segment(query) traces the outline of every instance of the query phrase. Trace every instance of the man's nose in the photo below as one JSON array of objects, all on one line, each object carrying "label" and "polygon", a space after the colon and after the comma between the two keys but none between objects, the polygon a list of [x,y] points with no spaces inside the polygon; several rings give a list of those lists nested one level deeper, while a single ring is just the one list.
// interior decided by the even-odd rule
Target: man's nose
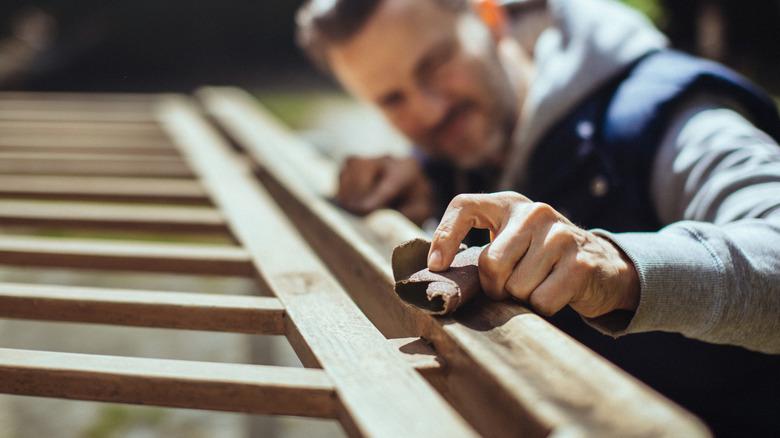
[{"label": "man's nose", "polygon": [[419,125],[427,129],[434,127],[445,116],[448,106],[447,98],[435,90],[429,89],[422,89],[415,93],[414,104],[414,111],[415,117]]}]

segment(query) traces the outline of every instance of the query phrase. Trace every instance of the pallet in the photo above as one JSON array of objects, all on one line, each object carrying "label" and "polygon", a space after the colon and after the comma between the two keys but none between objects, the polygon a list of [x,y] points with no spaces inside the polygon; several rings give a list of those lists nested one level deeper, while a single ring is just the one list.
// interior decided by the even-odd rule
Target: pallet
[{"label": "pallet", "polygon": [[541,436],[563,434],[595,436],[707,436],[707,430],[698,419],[585,348],[521,305],[481,300],[455,316],[436,318],[403,304],[394,293],[388,258],[390,247],[421,232],[396,212],[381,211],[364,218],[352,217],[329,202],[337,171],[335,164],[290,133],[245,92],[234,88],[203,88],[193,97],[177,95],[119,95],[0,93],[0,226],[155,231],[165,233],[223,233],[235,244],[176,244],[55,238],[0,234],[0,265],[239,276],[255,280],[257,297],[0,283],[0,317],[7,318],[152,327],[286,336],[305,368],[147,359],[0,348],[0,393],[276,415],[290,415],[337,419],[348,434],[355,436]]}]

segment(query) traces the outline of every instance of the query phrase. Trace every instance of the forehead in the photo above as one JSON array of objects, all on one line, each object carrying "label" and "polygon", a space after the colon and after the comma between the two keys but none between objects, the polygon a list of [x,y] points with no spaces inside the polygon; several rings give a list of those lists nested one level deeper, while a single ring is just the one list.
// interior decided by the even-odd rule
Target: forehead
[{"label": "forehead", "polygon": [[376,98],[378,94],[396,86],[399,79],[413,71],[416,64],[436,43],[455,36],[456,13],[451,10],[443,7],[434,0],[384,0],[357,34],[348,40],[331,47],[328,52],[329,61],[335,74],[348,89],[366,99]]}]

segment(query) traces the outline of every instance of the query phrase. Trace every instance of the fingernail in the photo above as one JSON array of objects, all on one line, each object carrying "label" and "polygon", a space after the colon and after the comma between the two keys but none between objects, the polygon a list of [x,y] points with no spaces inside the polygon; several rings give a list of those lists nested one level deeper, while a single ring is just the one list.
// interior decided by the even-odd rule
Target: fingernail
[{"label": "fingernail", "polygon": [[428,265],[429,269],[437,269],[440,267],[442,260],[442,256],[440,250],[437,249],[432,252],[431,253],[428,258]]}]

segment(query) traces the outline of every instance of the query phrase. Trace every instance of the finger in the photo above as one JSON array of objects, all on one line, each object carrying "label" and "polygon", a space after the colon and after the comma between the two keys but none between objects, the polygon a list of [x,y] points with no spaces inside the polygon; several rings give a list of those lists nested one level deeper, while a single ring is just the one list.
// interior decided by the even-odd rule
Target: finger
[{"label": "finger", "polygon": [[339,175],[339,186],[336,198],[340,205],[348,209],[354,196],[355,188],[356,173],[362,171],[361,166],[362,159],[355,157],[349,157],[344,162]]},{"label": "finger", "polygon": [[355,159],[354,157],[349,157],[343,163],[339,173],[339,183],[335,197],[340,205],[344,205],[348,195],[351,185],[349,182],[352,177],[351,172],[354,172],[353,164]]},{"label": "finger", "polygon": [[489,194],[462,194],[455,197],[450,203],[442,218],[441,222],[434,233],[428,257],[428,268],[433,271],[440,271],[448,268],[455,256],[461,243],[469,231],[473,228],[487,228],[493,230],[498,230],[498,224],[504,222],[504,216],[508,213],[501,211],[500,204]]},{"label": "finger", "polygon": [[411,221],[420,226],[427,220],[433,216],[433,209],[429,198],[425,197],[416,197],[411,198],[406,202],[398,207],[398,210]]},{"label": "finger", "polygon": [[483,291],[493,299],[503,299],[507,297],[506,284],[516,265],[522,260],[533,240],[534,231],[524,226],[523,218],[510,219],[508,224],[482,252],[478,262],[480,281]]},{"label": "finger", "polygon": [[573,298],[582,287],[584,281],[581,277],[570,275],[569,271],[562,265],[556,265],[549,276],[530,294],[528,301],[532,308],[539,313],[545,316],[552,316],[570,303]]},{"label": "finger", "polygon": [[358,205],[361,201],[371,189],[378,177],[381,170],[381,166],[379,160],[354,158],[348,162],[344,170],[342,180],[339,191],[341,195],[338,199],[344,208],[354,212],[358,212]]},{"label": "finger", "polygon": [[538,233],[532,242],[528,251],[515,267],[505,286],[508,292],[514,297],[527,302],[531,293],[550,275],[554,265],[564,256],[567,246],[565,234],[557,231],[558,225],[548,223],[544,230]]},{"label": "finger", "polygon": [[408,174],[397,169],[390,169],[380,173],[378,182],[371,190],[361,201],[358,207],[363,211],[368,212],[388,206],[406,190],[411,181]]}]

